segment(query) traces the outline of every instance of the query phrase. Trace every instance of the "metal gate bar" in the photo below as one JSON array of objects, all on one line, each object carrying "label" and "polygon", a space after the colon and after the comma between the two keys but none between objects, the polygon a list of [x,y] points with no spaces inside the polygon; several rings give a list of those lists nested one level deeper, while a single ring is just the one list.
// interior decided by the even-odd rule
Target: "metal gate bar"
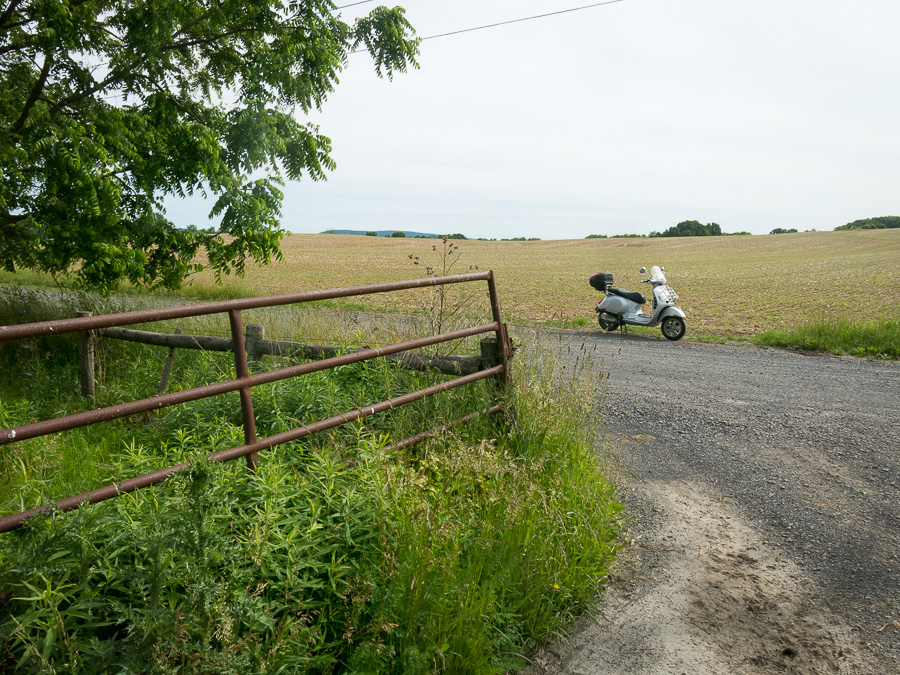
[{"label": "metal gate bar", "polygon": [[[458,387],[504,373],[504,366],[498,366],[451,380],[426,388],[300,427],[249,443],[208,455],[208,461],[223,462],[248,456],[262,450],[292,441],[397,407]],[[164,481],[174,473],[189,467],[191,463],[182,463],[55,502],[55,507],[62,512],[74,510],[85,504],[95,504]],[[0,518],[0,533],[16,529],[31,517],[53,509],[53,504],[39,507]]]},{"label": "metal gate bar", "polygon": [[144,399],[124,403],[24,425],[0,431],[0,445],[11,443],[127,416],[234,391],[291,378],[298,376],[409,350],[464,338],[498,330],[497,322],[471,328],[355,352],[331,358],[258,374],[249,375],[245,378],[220,382]]},{"label": "metal gate bar", "polygon": [[182,306],[132,311],[115,314],[75,318],[0,327],[0,342],[18,339],[49,336],[109,327],[121,326],[229,312],[233,310],[256,309],[321,300],[339,298],[477,281],[488,281],[494,321],[499,321],[499,304],[495,304],[496,296],[492,271],[482,272],[349,287],[213,302]]}]

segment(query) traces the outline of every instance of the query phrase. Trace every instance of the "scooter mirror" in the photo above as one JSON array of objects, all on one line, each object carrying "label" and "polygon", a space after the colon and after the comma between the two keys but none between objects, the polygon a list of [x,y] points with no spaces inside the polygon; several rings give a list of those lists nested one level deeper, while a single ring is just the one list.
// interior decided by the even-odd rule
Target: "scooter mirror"
[{"label": "scooter mirror", "polygon": [[639,271],[642,274],[646,273],[646,269],[645,267],[641,267]]}]

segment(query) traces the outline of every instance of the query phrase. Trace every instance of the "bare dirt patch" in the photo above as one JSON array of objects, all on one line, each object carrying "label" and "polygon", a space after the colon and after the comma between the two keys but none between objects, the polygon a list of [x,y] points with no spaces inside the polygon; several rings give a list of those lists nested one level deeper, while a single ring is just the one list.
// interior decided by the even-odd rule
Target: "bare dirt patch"
[{"label": "bare dirt patch", "polygon": [[573,632],[574,637],[547,647],[535,656],[533,674],[565,673],[589,675],[629,673],[746,674],[789,673],[799,675],[826,673],[875,673],[867,663],[864,645],[858,644],[842,620],[817,604],[820,591],[798,566],[761,537],[730,502],[706,493],[701,485],[684,482],[642,483],[631,492],[650,516],[637,522],[622,579],[613,582],[599,614],[584,618]]}]

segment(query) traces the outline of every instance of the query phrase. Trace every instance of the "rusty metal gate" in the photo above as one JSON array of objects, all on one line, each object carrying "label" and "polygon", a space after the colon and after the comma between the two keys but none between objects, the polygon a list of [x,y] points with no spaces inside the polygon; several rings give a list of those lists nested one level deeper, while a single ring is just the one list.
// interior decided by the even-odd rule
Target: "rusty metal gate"
[{"label": "rusty metal gate", "polygon": [[[510,342],[501,315],[493,271],[482,272],[234,300],[75,318],[0,327],[0,342],[73,333],[85,334],[114,327],[222,313],[228,313],[231,334],[230,345],[234,355],[236,378],[202,386],[28,424],[0,431],[0,446],[235,391],[239,391],[244,435],[244,444],[208,455],[209,461],[222,462],[245,457],[250,470],[257,466],[260,451],[487,378],[494,378],[503,384],[509,381]],[[381,293],[486,280],[492,318],[491,323],[369,349],[364,349],[258,374],[250,374],[241,311],[246,310]],[[251,391],[253,387],[339,366],[392,355],[419,348],[488,333],[496,334],[496,352],[492,363],[483,363],[480,370],[428,387],[261,439],[257,438]],[[66,512],[164,481],[174,473],[188,467],[190,463],[181,463],[39,507],[0,518],[0,533],[15,529],[32,516],[54,508]],[[407,447],[448,426],[444,425],[396,443],[395,448]],[[455,423],[467,422],[482,413],[473,413],[458,419]],[[481,412],[496,413],[503,409],[501,404]]]}]

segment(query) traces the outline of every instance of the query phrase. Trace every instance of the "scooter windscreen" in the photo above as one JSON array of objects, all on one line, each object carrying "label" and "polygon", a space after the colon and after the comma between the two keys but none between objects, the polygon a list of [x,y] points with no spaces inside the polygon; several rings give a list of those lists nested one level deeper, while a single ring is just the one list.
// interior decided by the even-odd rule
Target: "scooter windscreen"
[{"label": "scooter windscreen", "polygon": [[653,265],[650,270],[651,282],[661,284],[666,284],[667,282],[666,278],[662,270],[659,266]]}]

